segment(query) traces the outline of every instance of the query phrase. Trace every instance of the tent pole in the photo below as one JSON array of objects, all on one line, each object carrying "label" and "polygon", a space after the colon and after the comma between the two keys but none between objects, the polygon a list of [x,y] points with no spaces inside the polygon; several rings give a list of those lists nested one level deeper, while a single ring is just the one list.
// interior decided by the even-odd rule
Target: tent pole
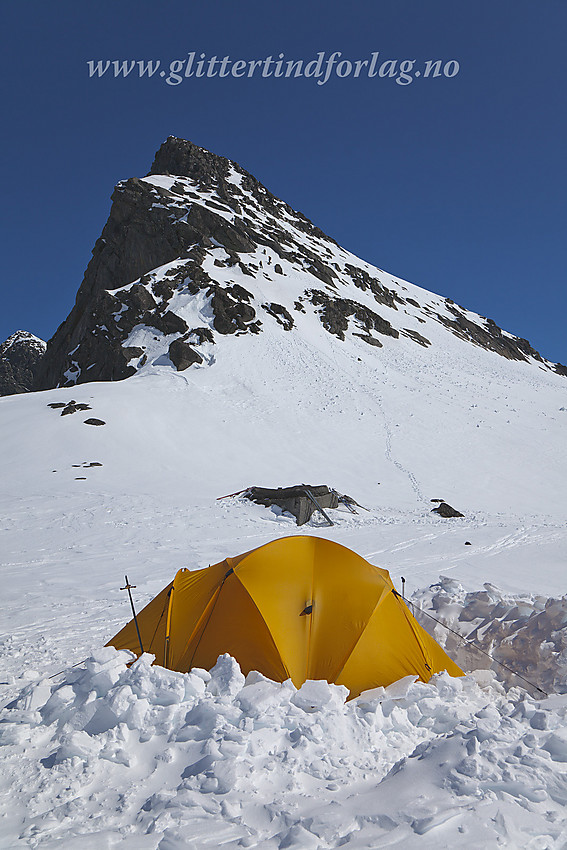
[{"label": "tent pole", "polygon": [[127,590],[129,597],[134,620],[138,638],[140,646],[141,654],[145,653],[144,652],[143,646],[136,613],[132,597],[131,590],[137,586],[130,585],[127,575],[125,575],[125,587],[120,588],[120,590]]},{"label": "tent pole", "polygon": [[170,629],[171,621],[172,604],[174,588],[174,583],[169,592],[168,610],[166,624],[166,628],[164,646],[164,667],[168,668],[169,660]]}]

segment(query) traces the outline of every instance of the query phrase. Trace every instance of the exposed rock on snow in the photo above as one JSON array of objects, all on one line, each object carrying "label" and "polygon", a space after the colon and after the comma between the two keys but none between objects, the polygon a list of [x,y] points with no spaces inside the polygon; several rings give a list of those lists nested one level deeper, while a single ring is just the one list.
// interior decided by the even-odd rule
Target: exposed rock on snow
[{"label": "exposed rock on snow", "polygon": [[484,319],[484,324],[473,321],[465,315],[464,310],[448,300],[447,309],[456,318],[449,318],[438,314],[437,319],[451,329],[457,336],[490,350],[510,359],[526,360],[530,357],[543,363],[543,358],[525,339],[514,337],[503,332],[492,319]]},{"label": "exposed rock on snow", "polygon": [[27,331],[17,331],[8,338],[5,342],[0,345],[0,397],[30,391],[33,387],[36,374],[46,349],[46,343],[42,340]]},{"label": "exposed rock on snow", "polygon": [[308,298],[314,306],[322,308],[320,313],[322,325],[326,330],[344,341],[344,334],[349,327],[349,321],[351,316],[359,329],[365,332],[362,337],[369,336],[370,331],[375,330],[381,334],[398,338],[399,332],[392,327],[389,322],[367,307],[349,299],[333,298],[318,290],[314,290],[307,293]]},{"label": "exposed rock on snow", "polygon": [[186,369],[194,363],[203,363],[203,358],[188,343],[182,339],[175,339],[170,345],[168,351],[169,357],[176,367],[178,371],[182,371]]},{"label": "exposed rock on snow", "polygon": [[50,403],[46,406],[54,410],[60,410],[60,416],[66,416],[92,409],[90,404],[82,402],[76,402],[73,398],[68,402],[58,402]]},{"label": "exposed rock on snow", "polygon": [[78,412],[91,409],[90,405],[83,403],[78,403],[72,400],[64,406],[61,412],[61,416],[69,415]]},{"label": "exposed rock on snow", "polygon": [[463,517],[464,515],[450,505],[443,501],[439,499],[439,503],[434,509],[433,507],[432,512],[436,513],[445,518],[454,518]]},{"label": "exposed rock on snow", "polygon": [[290,331],[294,326],[294,319],[286,308],[279,304],[273,302],[271,303],[261,305],[270,315],[274,317],[279,324],[286,330]]}]

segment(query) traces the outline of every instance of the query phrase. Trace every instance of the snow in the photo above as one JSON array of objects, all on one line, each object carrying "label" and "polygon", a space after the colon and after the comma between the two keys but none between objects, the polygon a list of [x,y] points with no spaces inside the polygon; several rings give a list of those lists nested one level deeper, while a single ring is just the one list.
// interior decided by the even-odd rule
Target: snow
[{"label": "snow", "polygon": [[[389,350],[379,374],[357,362],[358,352],[277,331],[246,339],[246,349],[231,337],[212,366],[178,373],[169,365],[153,367],[124,382],[74,386],[72,396],[92,409],[63,417],[47,404],[71,399],[69,388],[0,399],[2,458],[3,694],[1,733],[0,847],[129,847],[165,850],[190,847],[296,847],[463,846],[556,847],[565,841],[567,662],[563,627],[567,617],[563,580],[567,538],[563,516],[564,453],[561,378],[474,348],[469,360],[455,355],[420,360],[413,348]],[[206,671],[182,675],[150,666],[147,657],[127,668],[127,656],[101,647],[131,616],[120,586],[128,573],[138,608],[155,595],[181,566],[200,568],[283,535],[306,532],[336,539],[390,572],[399,589],[402,574],[414,603],[454,628],[551,696],[543,694],[459,641],[418,611],[421,620],[471,674],[461,681],[441,676],[428,685],[405,682],[346,703],[344,688],[309,682],[299,692],[252,673],[245,682],[234,660],[223,658],[209,680]],[[324,482],[354,496],[369,511],[334,510],[335,527],[296,528],[292,518],[237,499],[216,499],[251,484],[282,485],[300,481]],[[465,519],[445,520],[430,512],[433,497],[443,497],[463,511]],[[482,421],[482,440],[462,451]],[[83,425],[90,415],[107,422],[98,429]],[[504,416],[512,420],[507,444],[501,434]],[[546,441],[534,442],[533,435],[545,427]]]},{"label": "snow", "polygon": [[145,654],[128,667],[133,655],[109,648],[100,650],[80,666],[50,680],[42,677],[26,687],[4,712],[0,743],[9,752],[3,782],[16,802],[3,826],[17,823],[21,838],[16,846],[83,847],[85,832],[102,847],[134,840],[146,848],[229,847],[377,847],[400,843],[404,846],[473,846],[480,838],[490,846],[552,846],[565,835],[564,805],[567,800],[567,739],[564,732],[567,697],[537,702],[515,689],[506,692],[491,682],[479,685],[472,676],[456,680],[442,673],[426,686],[410,677],[385,689],[376,689],[346,703],[347,689],[324,682],[307,682],[297,691],[289,680],[280,685],[254,672],[245,679],[231,656],[221,656],[213,670],[179,674],[150,665],[154,657]]},{"label": "snow", "polygon": [[[180,205],[184,205],[187,209],[191,206],[191,202],[187,203],[187,199],[191,200],[198,193],[200,201],[204,207],[210,206],[218,215],[233,223],[235,215],[233,210],[220,198],[215,190],[208,191],[189,178],[180,176],[171,177],[163,175],[151,175],[141,179],[144,182],[169,193],[167,206],[161,203],[153,203],[154,208],[170,208],[172,197]],[[155,197],[162,198],[159,194]]]},{"label": "snow", "polygon": [[[535,696],[567,692],[567,636],[564,631],[567,620],[567,597],[552,598],[537,594],[510,595],[501,592],[499,588],[487,582],[483,591],[466,593],[461,583],[447,577],[440,577],[440,582],[414,594],[413,609],[416,616],[425,625],[425,618],[429,619],[429,629],[454,659],[465,669],[491,667],[505,683],[522,686]],[[468,644],[455,636],[454,631],[467,638]],[[438,619],[443,625],[435,624]]]}]

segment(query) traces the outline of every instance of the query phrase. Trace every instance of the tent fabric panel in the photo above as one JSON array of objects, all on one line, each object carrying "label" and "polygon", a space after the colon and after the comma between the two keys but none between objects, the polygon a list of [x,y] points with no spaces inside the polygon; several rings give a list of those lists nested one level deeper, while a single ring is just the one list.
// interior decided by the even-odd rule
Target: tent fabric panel
[{"label": "tent fabric panel", "polygon": [[268,677],[277,681],[284,681],[289,675],[262,615],[235,572],[221,584],[211,602],[200,626],[195,632],[182,657],[178,660],[176,669],[185,672],[195,666],[210,669],[216,662],[219,655],[229,653],[235,657],[245,675],[252,670],[258,670]]},{"label": "tent fabric panel", "polygon": [[[144,651],[155,654],[158,664],[164,658],[164,649],[165,631],[170,590],[173,586],[173,581],[167,586],[137,614],[137,618]],[[134,618],[112,638],[106,645],[113,646],[119,650],[128,649],[140,656],[140,648]]]},{"label": "tent fabric panel", "polygon": [[313,598],[312,625],[310,640],[307,678],[334,681],[363,632],[374,610],[390,592],[393,586],[387,572],[375,567],[363,558],[345,547],[327,540],[320,539],[316,541]]},{"label": "tent fabric panel", "polygon": [[[367,689],[391,683],[407,675],[416,674],[425,682],[433,673],[446,669],[453,677],[464,674],[416,620],[395,591],[388,572],[373,566],[349,549],[324,538],[294,536],[275,541],[199,571],[179,570],[174,580],[137,615],[144,649],[156,655],[156,663],[166,665],[166,621],[170,622],[167,667],[184,672],[195,666],[211,668],[220,654],[228,652],[237,659],[245,673],[255,669],[278,682],[290,678],[298,688],[306,679],[323,679],[348,686],[352,697]],[[139,643],[133,619],[107,644],[139,654]]]},{"label": "tent fabric panel", "polygon": [[313,603],[313,585],[314,539],[306,536],[297,536],[274,541],[249,553],[236,567],[236,574],[260,611],[285,667],[294,684],[299,687],[307,678],[307,664],[311,617],[304,612]]},{"label": "tent fabric panel", "polygon": [[[211,600],[222,583],[230,568],[225,561],[213,566],[195,571],[179,570],[174,579],[171,604],[169,651],[168,668],[175,670],[181,670],[180,663],[185,654],[192,637],[200,622]],[[157,662],[164,665],[164,659],[157,657]]]},{"label": "tent fabric panel", "polygon": [[438,645],[439,653],[430,653],[431,645],[421,633],[421,629],[401,600],[392,591],[376,609],[356,646],[336,680],[336,684],[343,684],[350,689],[351,698],[370,688],[388,685],[408,675],[417,674],[422,681],[427,682],[433,673],[449,668],[458,670],[457,676],[463,672],[455,665]]}]

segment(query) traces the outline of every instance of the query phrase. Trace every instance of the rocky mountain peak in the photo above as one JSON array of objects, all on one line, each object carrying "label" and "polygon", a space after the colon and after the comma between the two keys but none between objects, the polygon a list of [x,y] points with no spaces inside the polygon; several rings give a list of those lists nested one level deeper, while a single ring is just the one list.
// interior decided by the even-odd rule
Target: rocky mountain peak
[{"label": "rocky mountain peak", "polygon": [[300,213],[268,191],[260,182],[237,164],[172,135],[159,148],[148,176],[121,181],[115,188],[110,216],[95,246],[73,309],[50,341],[37,378],[37,389],[97,380],[119,380],[156,366],[180,370],[210,366],[227,349],[218,345],[226,336],[298,334],[305,338],[321,333],[361,348],[360,352],[378,359],[381,347],[395,345],[427,348],[451,334],[465,343],[485,348],[511,360],[536,361],[543,369],[563,369],[547,362],[527,342],[501,330],[495,323],[390,275],[350,254]]},{"label": "rocky mountain peak", "polygon": [[46,343],[34,335],[26,331],[18,330],[0,345],[0,397],[30,391],[35,383],[35,377],[46,350]]},{"label": "rocky mountain peak", "polygon": [[232,163],[228,159],[210,152],[194,144],[190,141],[173,136],[169,136],[162,144],[156,154],[148,176],[153,175],[174,175],[187,177],[197,181],[214,180],[220,183],[227,178]]}]

